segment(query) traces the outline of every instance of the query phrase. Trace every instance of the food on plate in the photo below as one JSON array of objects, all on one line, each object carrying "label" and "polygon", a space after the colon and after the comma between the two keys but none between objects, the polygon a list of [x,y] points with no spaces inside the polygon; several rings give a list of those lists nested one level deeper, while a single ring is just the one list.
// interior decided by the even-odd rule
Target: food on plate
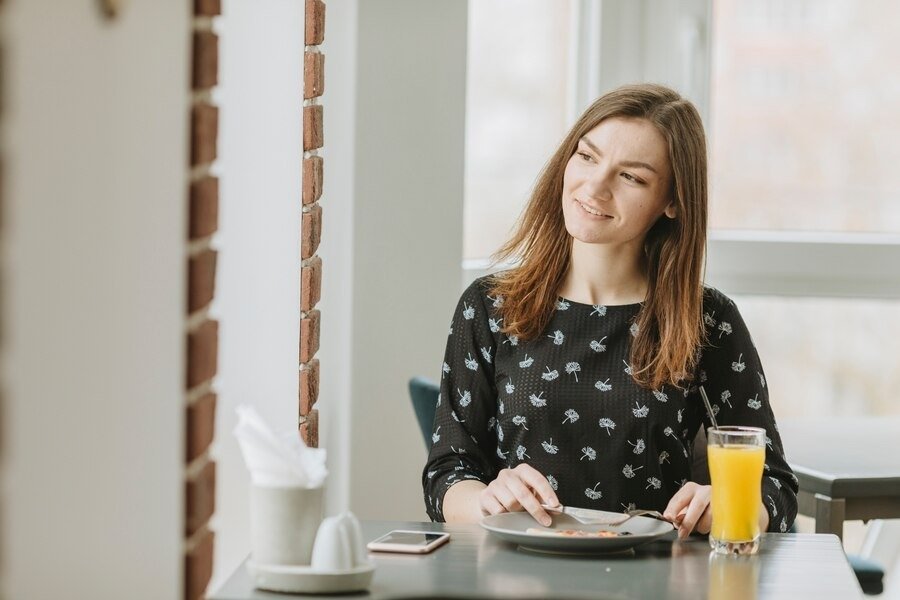
[{"label": "food on plate", "polygon": [[596,531],[587,531],[575,529],[568,529],[558,530],[533,527],[526,530],[526,534],[547,535],[558,537],[603,538],[617,537],[630,535],[630,532],[616,532],[604,530]]}]

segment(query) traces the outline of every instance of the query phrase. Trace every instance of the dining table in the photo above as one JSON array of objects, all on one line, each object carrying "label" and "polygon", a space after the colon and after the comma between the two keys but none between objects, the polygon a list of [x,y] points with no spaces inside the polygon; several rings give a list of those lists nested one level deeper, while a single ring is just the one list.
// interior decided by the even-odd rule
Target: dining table
[{"label": "dining table", "polygon": [[[816,598],[845,600],[862,597],[860,587],[843,551],[838,537],[831,534],[763,533],[759,552],[749,557],[711,554],[707,536],[692,536],[685,540],[677,540],[674,533],[625,551],[589,555],[537,552],[500,539],[476,524],[454,524],[371,520],[361,522],[364,540],[372,540],[394,529],[449,532],[450,541],[429,554],[419,555],[378,552],[368,553],[376,568],[368,590],[349,597],[374,599],[411,598],[531,599],[544,598],[575,599],[640,599],[653,598],[735,600]],[[213,600],[283,600],[290,595],[256,589],[244,561],[208,599]],[[297,595],[303,598],[336,598],[330,596]]]},{"label": "dining table", "polygon": [[799,481],[798,501],[800,514],[814,518],[816,533],[831,533],[842,537],[844,520],[900,519],[900,416],[832,416],[828,417],[809,417],[779,420],[779,430],[784,446],[787,460]]}]

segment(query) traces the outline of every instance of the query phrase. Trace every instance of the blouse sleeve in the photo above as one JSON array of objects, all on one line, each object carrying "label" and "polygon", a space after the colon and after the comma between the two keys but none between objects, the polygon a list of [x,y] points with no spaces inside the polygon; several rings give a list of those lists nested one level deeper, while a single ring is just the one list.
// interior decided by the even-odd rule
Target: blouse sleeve
[{"label": "blouse sleeve", "polygon": [[495,478],[496,472],[489,454],[498,441],[495,434],[497,395],[495,384],[493,359],[496,352],[496,342],[491,330],[493,323],[489,312],[486,291],[478,280],[463,293],[454,313],[447,343],[432,437],[433,444],[422,477],[424,495],[428,516],[434,521],[444,521],[442,506],[444,494],[453,484],[469,479],[488,483]]},{"label": "blouse sleeve", "polygon": [[[707,392],[719,425],[737,425],[761,427],[766,430],[766,455],[762,485],[763,502],[769,515],[769,531],[787,531],[797,515],[797,501],[798,481],[786,461],[776,422],[769,401],[767,384],[758,354],[748,330],[734,302],[720,295],[717,311],[706,310],[704,317],[707,327],[708,342],[704,349],[701,364],[700,381]],[[711,424],[705,416],[706,425]]]}]

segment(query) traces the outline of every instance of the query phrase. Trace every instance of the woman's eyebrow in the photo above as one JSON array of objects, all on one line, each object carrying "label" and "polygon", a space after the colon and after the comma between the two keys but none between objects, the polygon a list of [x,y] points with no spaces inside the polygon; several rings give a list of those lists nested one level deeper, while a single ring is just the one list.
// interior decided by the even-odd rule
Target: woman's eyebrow
[{"label": "woman's eyebrow", "polygon": [[[623,161],[618,164],[626,167],[637,168],[644,168],[658,175],[660,174],[654,167],[647,163],[639,161]],[[600,157],[603,154],[587,137],[583,136],[579,141],[583,142]]]}]

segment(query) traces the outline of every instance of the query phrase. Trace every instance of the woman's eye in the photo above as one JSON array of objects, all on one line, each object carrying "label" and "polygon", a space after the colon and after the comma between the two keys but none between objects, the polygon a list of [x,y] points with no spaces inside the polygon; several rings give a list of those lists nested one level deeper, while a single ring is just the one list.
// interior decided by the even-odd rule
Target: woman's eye
[{"label": "woman's eye", "polygon": [[622,173],[622,177],[623,177],[629,181],[640,184],[644,183],[629,173],[625,172],[627,173]]},{"label": "woman's eye", "polygon": [[591,156],[588,154],[584,152],[580,152],[580,151],[576,154],[584,160],[591,160]]}]

